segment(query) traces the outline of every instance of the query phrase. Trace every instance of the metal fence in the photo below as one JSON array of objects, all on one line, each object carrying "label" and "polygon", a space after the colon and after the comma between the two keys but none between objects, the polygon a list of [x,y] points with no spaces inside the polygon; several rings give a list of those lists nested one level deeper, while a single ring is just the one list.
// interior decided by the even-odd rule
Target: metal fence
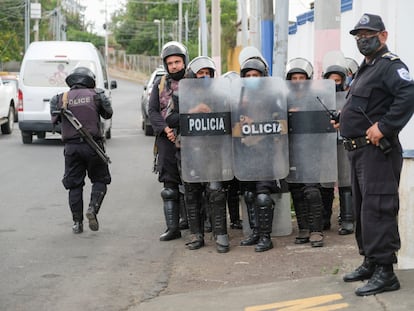
[{"label": "metal fence", "polygon": [[158,56],[153,56],[130,54],[126,54],[126,52],[122,50],[113,50],[108,53],[108,62],[110,67],[117,67],[124,70],[140,72],[148,75],[154,71],[157,67],[162,66],[162,59]]}]

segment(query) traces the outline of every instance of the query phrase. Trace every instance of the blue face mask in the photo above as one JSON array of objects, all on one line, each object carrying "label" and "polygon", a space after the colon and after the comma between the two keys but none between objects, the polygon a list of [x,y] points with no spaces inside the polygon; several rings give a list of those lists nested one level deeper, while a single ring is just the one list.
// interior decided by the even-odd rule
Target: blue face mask
[{"label": "blue face mask", "polygon": [[205,76],[198,78],[198,79],[202,81],[202,83],[203,87],[207,87],[211,85],[212,81],[213,80],[209,77],[211,76]]},{"label": "blue face mask", "polygon": [[243,78],[243,84],[246,88],[254,90],[258,89],[260,85],[261,79],[256,77],[252,77],[250,78]]}]

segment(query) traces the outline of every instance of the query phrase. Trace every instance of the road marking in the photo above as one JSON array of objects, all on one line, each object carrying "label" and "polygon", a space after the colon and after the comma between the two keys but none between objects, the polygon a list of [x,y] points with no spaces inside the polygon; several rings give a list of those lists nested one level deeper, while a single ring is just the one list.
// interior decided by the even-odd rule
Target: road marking
[{"label": "road marking", "polygon": [[[349,307],[349,303],[337,303],[326,305],[327,303],[331,303],[335,301],[343,299],[343,296],[339,294],[332,294],[330,295],[320,296],[302,299],[292,300],[263,305],[253,306],[245,308],[245,311],[327,311],[343,309]],[[320,305],[325,304],[322,306]]]}]

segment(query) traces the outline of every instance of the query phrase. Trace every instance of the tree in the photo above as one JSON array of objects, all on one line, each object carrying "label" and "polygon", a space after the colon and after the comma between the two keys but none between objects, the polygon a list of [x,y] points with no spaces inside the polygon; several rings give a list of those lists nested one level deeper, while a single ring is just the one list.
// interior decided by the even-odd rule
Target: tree
[{"label": "tree", "polygon": [[[114,17],[113,22],[114,28],[112,29],[114,33],[116,41],[130,54],[158,55],[158,29],[159,25],[154,23],[154,20],[164,20],[164,43],[173,40],[178,40],[177,30],[178,10],[178,5],[172,2],[159,0],[154,2],[154,4],[149,4],[150,1],[128,0],[125,11]],[[236,39],[237,5],[236,0],[221,0],[221,16],[222,34],[221,38],[222,54],[226,55],[228,49],[236,47]],[[183,1],[183,12],[188,12],[188,41],[184,41],[184,34],[183,37],[183,42],[187,47],[191,58],[198,56],[198,39],[199,13],[198,0],[192,0],[190,1]],[[211,1],[207,1],[207,11],[211,13]],[[212,18],[208,15],[208,22]],[[222,68],[226,67],[224,62]]]}]

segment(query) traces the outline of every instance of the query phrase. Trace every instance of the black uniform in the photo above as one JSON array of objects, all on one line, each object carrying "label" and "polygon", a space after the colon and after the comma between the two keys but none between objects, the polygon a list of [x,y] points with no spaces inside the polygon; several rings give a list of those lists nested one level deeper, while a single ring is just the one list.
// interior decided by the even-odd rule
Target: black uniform
[{"label": "black uniform", "polygon": [[179,198],[180,200],[179,187],[181,180],[177,164],[176,153],[177,149],[174,143],[169,140],[164,130],[169,125],[166,123],[167,111],[168,108],[175,104],[178,105],[178,85],[179,81],[173,79],[167,75],[156,82],[151,93],[148,112],[151,123],[156,134],[156,145],[158,153],[158,180],[163,183],[164,187],[161,192],[161,196],[163,200],[165,217],[168,230],[160,237],[160,241],[167,241],[181,237],[181,233],[179,229]]},{"label": "black uniform", "polygon": [[[52,115],[52,121],[55,125],[61,121],[62,139],[65,144],[64,152],[65,160],[65,169],[64,176],[62,180],[64,186],[69,192],[69,203],[74,222],[82,223],[83,219],[83,187],[85,184],[84,180],[87,174],[91,181],[92,185],[90,204],[95,209],[94,213],[97,214],[107,190],[107,186],[111,181],[111,176],[109,170],[108,165],[102,161],[96,152],[82,139],[80,135],[64,116],[58,115]],[[113,111],[109,99],[105,96],[103,91],[78,84],[73,85],[68,93],[68,103],[67,107],[91,135],[98,144],[104,149],[100,117],[107,119],[112,117]],[[60,110],[63,104],[62,99],[62,94],[52,97],[51,104],[51,112]],[[97,221],[95,227],[91,230],[97,230]]]},{"label": "black uniform", "polygon": [[[400,247],[400,239],[398,229],[397,215],[399,208],[399,202],[398,189],[402,164],[402,150],[398,137],[400,130],[404,127],[411,117],[414,109],[414,83],[409,74],[406,65],[395,55],[389,52],[386,46],[375,54],[371,62],[363,62],[351,86],[346,103],[341,113],[340,122],[340,131],[345,140],[345,146],[349,151],[348,155],[351,163],[352,196],[355,209],[356,228],[355,232],[360,254],[378,265],[389,265],[397,262],[396,253]],[[380,148],[366,142],[366,130],[371,126],[371,122],[378,122],[378,127],[387,140],[391,143],[392,150],[386,155]]]}]

